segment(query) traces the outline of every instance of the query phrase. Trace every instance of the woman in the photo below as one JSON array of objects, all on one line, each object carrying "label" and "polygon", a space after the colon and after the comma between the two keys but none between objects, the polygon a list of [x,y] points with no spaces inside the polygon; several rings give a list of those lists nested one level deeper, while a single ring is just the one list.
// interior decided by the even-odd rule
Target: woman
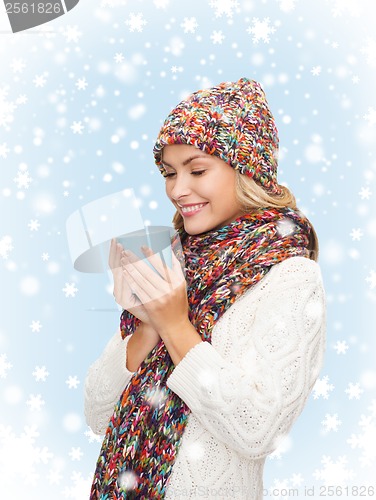
[{"label": "woman", "polygon": [[177,210],[173,220],[176,233],[172,241],[172,269],[163,267],[159,257],[144,249],[145,255],[159,272],[151,273],[149,267],[114,241],[111,245],[110,264],[113,271],[115,300],[124,307],[120,328],[88,373],[85,394],[85,411],[88,424],[98,435],[106,432],[92,485],[91,499],[161,499],[230,498],[261,500],[263,495],[263,470],[265,459],[276,447],[301,412],[321,368],[324,350],[326,314],[325,295],[318,260],[318,241],[312,225],[297,208],[295,198],[287,188],[277,183],[277,130],[263,91],[257,82],[243,78],[236,82],[226,82],[212,88],[196,92],[180,103],[165,120],[154,147],[155,161],[166,181],[166,193]]}]

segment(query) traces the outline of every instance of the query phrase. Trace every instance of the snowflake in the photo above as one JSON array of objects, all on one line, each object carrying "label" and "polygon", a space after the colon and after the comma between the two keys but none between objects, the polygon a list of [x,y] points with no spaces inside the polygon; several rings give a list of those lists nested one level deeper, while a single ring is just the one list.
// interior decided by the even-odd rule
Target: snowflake
[{"label": "snowflake", "polygon": [[73,132],[75,134],[82,134],[83,132],[84,126],[81,121],[78,122],[74,121],[70,128]]},{"label": "snowflake", "polygon": [[12,102],[6,100],[8,93],[7,89],[0,87],[0,125],[7,129],[8,124],[13,122],[14,117],[13,115],[16,108],[16,105]]},{"label": "snowflake", "polygon": [[141,13],[136,13],[138,14],[131,13],[130,16],[125,22],[126,25],[129,26],[129,31],[132,32],[141,32],[143,31],[143,27],[147,24],[147,20],[143,19],[143,14]]},{"label": "snowflake", "polygon": [[34,332],[38,332],[39,334],[41,327],[42,329],[42,325],[39,320],[37,321],[32,321],[30,327],[33,333]]},{"label": "snowflake", "polygon": [[254,43],[258,43],[261,40],[265,42],[265,43],[269,43],[270,39],[269,35],[275,33],[275,28],[269,25],[270,21],[270,18],[265,18],[261,21],[257,18],[253,18],[252,22],[252,26],[247,28],[247,33],[254,35],[252,39]]},{"label": "snowflake", "polygon": [[75,84],[78,90],[86,90],[87,85],[88,87],[88,81],[87,83],[86,78],[81,78],[80,80],[79,78]]},{"label": "snowflake", "polygon": [[321,66],[316,66],[312,68],[311,72],[313,76],[319,76],[322,70]]},{"label": "snowflake", "polygon": [[376,450],[375,446],[376,438],[376,412],[373,411],[373,408],[376,404],[376,400],[374,400],[370,409],[372,414],[367,416],[362,415],[358,425],[362,430],[360,434],[352,434],[350,438],[347,441],[350,445],[352,449],[359,449],[362,451],[362,455],[359,460],[362,466],[368,466],[373,465],[376,461]]},{"label": "snowflake", "polygon": [[324,419],[321,423],[324,427],[324,432],[328,432],[332,430],[336,432],[338,431],[338,427],[342,424],[342,421],[338,419],[338,415],[336,414],[332,415],[328,414],[326,414]]},{"label": "snowflake", "polygon": [[153,0],[153,2],[156,8],[159,9],[164,9],[169,5],[169,1],[171,0]]},{"label": "snowflake", "polygon": [[7,355],[5,354],[1,354],[0,357],[0,378],[5,379],[7,375],[7,371],[13,367],[13,365],[9,362],[7,360]]},{"label": "snowflake", "polygon": [[361,49],[361,53],[363,53],[366,57],[367,63],[371,66],[375,66],[376,64],[376,41],[374,38],[368,37],[365,41],[363,46]]},{"label": "snowflake", "polygon": [[79,31],[78,26],[72,26],[68,25],[64,31],[63,29],[63,34],[65,37],[67,42],[71,42],[78,43],[79,39],[82,35],[82,32]]},{"label": "snowflake", "polygon": [[65,498],[80,499],[85,499],[90,497],[90,494],[92,482],[92,474],[89,474],[86,479],[82,477],[82,474],[77,472],[72,474],[69,482],[70,486],[66,486],[62,493]]},{"label": "snowflake", "polygon": [[211,0],[209,4],[211,8],[215,9],[215,17],[220,17],[223,15],[228,16],[226,17],[232,18],[233,14],[233,10],[234,10],[239,7],[239,4],[237,0]]},{"label": "snowflake", "polygon": [[45,86],[46,82],[46,74],[44,73],[43,75],[35,76],[33,82],[36,88],[42,88]]},{"label": "snowflake", "polygon": [[372,194],[372,193],[368,187],[362,187],[359,193],[358,193],[363,201],[363,199],[364,199],[368,200]]},{"label": "snowflake", "polygon": [[313,398],[318,399],[321,395],[324,399],[328,399],[329,395],[329,391],[330,393],[334,388],[333,384],[328,384],[329,378],[330,377],[326,376],[321,379],[318,379],[315,384],[313,388]]},{"label": "snowflake", "polygon": [[95,434],[94,433],[89,426],[87,430],[84,434],[88,439],[90,444],[91,443],[96,442],[101,443],[103,439],[104,438],[100,436]]},{"label": "snowflake", "polygon": [[50,257],[48,253],[43,253],[41,257],[42,259],[42,261],[48,261]]},{"label": "snowflake", "polygon": [[289,12],[295,9],[295,4],[297,0],[277,0],[280,5],[280,9],[284,12]]},{"label": "snowflake", "polygon": [[58,485],[60,484],[63,477],[59,471],[55,470],[51,470],[48,475],[47,478],[50,485]]},{"label": "snowflake", "polygon": [[[36,426],[24,427],[24,431],[20,436],[16,436],[12,428],[0,425],[0,456],[4,458],[1,462],[1,491],[13,491],[15,484],[17,484],[17,488],[28,490],[26,489],[31,486],[36,486],[40,477],[36,470],[36,465],[40,463],[47,464],[51,461],[53,455],[46,446],[41,448],[36,446],[36,439],[39,435]],[[22,450],[22,458],[20,463],[20,450]]]},{"label": "snowflake", "polygon": [[373,270],[371,270],[370,273],[370,275],[365,278],[365,281],[370,283],[370,288],[373,289],[376,287],[376,272]]},{"label": "snowflake", "polygon": [[332,5],[331,13],[334,17],[338,17],[344,14],[348,14],[352,17],[357,17],[360,15],[359,0],[328,0]]},{"label": "snowflake", "polygon": [[181,25],[184,31],[184,33],[194,33],[198,26],[198,24],[195,17],[193,17],[189,18],[185,17],[183,22]]},{"label": "snowflake", "polygon": [[22,73],[26,66],[24,59],[20,58],[22,59],[13,59],[10,65],[11,68],[14,73]]},{"label": "snowflake", "polygon": [[359,383],[353,384],[354,383],[349,383],[347,388],[345,391],[346,395],[347,393],[350,400],[355,399],[360,399],[360,395],[364,392],[364,390],[360,388],[360,384]]},{"label": "snowflake", "polygon": [[17,176],[13,179],[19,189],[23,188],[28,189],[30,184],[33,180],[30,176],[30,175],[28,170],[23,171],[19,170],[17,173]]},{"label": "snowflake", "polygon": [[334,346],[335,351],[336,349],[337,354],[346,354],[346,352],[349,348],[349,345],[345,342],[347,341],[337,341],[335,345]]},{"label": "snowflake", "polygon": [[33,370],[32,374],[37,382],[41,381],[45,382],[48,376],[49,376],[49,372],[47,371],[45,366],[42,367],[36,366],[34,372]]},{"label": "snowflake", "polygon": [[3,142],[5,143],[0,144],[0,157],[4,159],[6,159],[8,154],[10,151],[11,150],[7,147],[7,143]]},{"label": "snowflake", "polygon": [[332,485],[343,486],[347,481],[352,480],[354,476],[354,472],[346,468],[348,461],[346,456],[338,457],[338,462],[333,462],[331,458],[327,456],[323,456],[321,462],[324,466],[322,470],[316,469],[313,475],[318,481],[319,479],[323,480],[325,485]]},{"label": "snowflake", "polygon": [[82,459],[83,453],[79,447],[77,448],[72,447],[70,453],[69,451],[69,455],[72,461],[78,461]]},{"label": "snowflake", "polygon": [[12,238],[9,236],[4,236],[0,241],[0,257],[4,259],[4,260],[8,258],[9,254],[13,249],[12,242]]},{"label": "snowflake", "polygon": [[360,240],[363,235],[363,233],[360,228],[355,229],[355,228],[351,231],[350,235],[353,241],[360,241]]},{"label": "snowflake", "polygon": [[77,389],[77,388],[80,383],[80,382],[77,377],[78,376],[69,376],[65,383],[68,385],[69,389],[73,389],[71,388]]},{"label": "snowflake", "polygon": [[215,29],[210,37],[214,45],[215,44],[222,44],[224,39],[225,39],[225,36],[224,36],[222,31],[215,31]]},{"label": "snowflake", "polygon": [[30,394],[29,398],[26,403],[29,407],[31,411],[41,411],[42,406],[44,406],[45,402],[40,394],[34,395],[35,394]]},{"label": "snowflake", "polygon": [[28,229],[29,227],[30,231],[38,231],[40,224],[38,220],[30,220],[30,221],[28,225]]},{"label": "snowflake", "polygon": [[117,63],[121,63],[124,59],[124,57],[122,53],[116,53],[114,57],[115,62]]},{"label": "snowflake", "polygon": [[65,293],[65,297],[75,297],[75,296],[78,291],[74,283],[65,283],[65,287],[61,290]]},{"label": "snowflake", "polygon": [[363,116],[364,119],[368,121],[370,126],[372,126],[376,124],[376,111],[373,107],[369,107],[368,109],[368,113]]}]

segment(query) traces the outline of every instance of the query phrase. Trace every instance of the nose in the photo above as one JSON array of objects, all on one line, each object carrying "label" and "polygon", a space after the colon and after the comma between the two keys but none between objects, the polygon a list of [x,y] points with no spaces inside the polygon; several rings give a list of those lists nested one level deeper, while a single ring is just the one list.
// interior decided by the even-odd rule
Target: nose
[{"label": "nose", "polygon": [[190,181],[189,174],[177,173],[166,186],[168,196],[175,201],[177,201],[181,198],[190,194],[191,192]]}]

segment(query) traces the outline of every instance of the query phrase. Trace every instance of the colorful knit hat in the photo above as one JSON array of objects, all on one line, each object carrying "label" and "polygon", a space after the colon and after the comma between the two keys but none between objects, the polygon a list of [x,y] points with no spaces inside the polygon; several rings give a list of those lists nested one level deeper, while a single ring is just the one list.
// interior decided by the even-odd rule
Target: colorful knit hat
[{"label": "colorful knit hat", "polygon": [[283,191],[278,184],[277,177],[278,132],[264,92],[259,83],[242,77],[238,82],[224,82],[215,87],[194,92],[174,108],[167,117],[159,133],[153,150],[155,161],[161,172],[165,177],[166,173],[162,163],[162,150],[165,145],[174,144],[183,144],[192,145],[206,153],[215,155],[243,174],[252,178],[271,194],[279,194]]}]

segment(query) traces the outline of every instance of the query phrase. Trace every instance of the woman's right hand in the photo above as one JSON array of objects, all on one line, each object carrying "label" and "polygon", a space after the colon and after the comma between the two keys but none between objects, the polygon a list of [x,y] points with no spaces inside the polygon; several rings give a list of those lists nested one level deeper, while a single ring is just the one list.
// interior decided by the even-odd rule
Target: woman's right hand
[{"label": "woman's right hand", "polygon": [[109,259],[109,266],[112,272],[114,281],[114,289],[113,294],[116,302],[124,309],[125,309],[138,318],[145,324],[149,324],[149,318],[146,309],[141,303],[137,296],[133,294],[131,289],[124,276],[121,263],[121,254],[124,247],[114,239],[111,240]]}]

